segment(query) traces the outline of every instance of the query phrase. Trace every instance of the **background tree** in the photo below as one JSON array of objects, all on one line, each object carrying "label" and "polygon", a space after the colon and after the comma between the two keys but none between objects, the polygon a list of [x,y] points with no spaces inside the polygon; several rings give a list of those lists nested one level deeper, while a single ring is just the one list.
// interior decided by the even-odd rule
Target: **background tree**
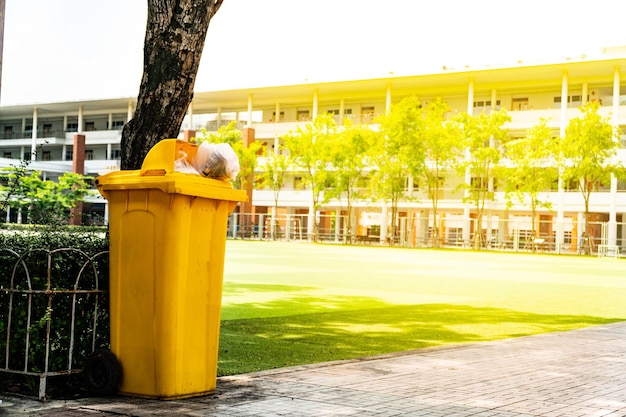
[{"label": "background tree", "polygon": [[274,205],[271,212],[270,229],[271,239],[275,240],[277,236],[277,218],[279,194],[284,184],[284,180],[289,169],[290,165],[290,158],[282,152],[284,146],[280,146],[274,153],[267,156],[259,174],[260,185],[271,189],[273,193]]},{"label": "background tree", "polygon": [[89,189],[89,184],[85,181],[85,177],[79,174],[66,172],[57,181],[43,180],[40,171],[26,171],[18,167],[4,168],[0,176],[5,186],[2,187],[6,202],[11,208],[28,212],[28,223],[50,225],[67,224],[69,219],[69,210],[75,207],[76,203],[83,200]]},{"label": "background tree", "polygon": [[303,127],[298,127],[296,131],[289,134],[284,137],[286,147],[295,166],[301,168],[303,173],[303,187],[310,187],[312,202],[310,209],[309,218],[313,224],[311,237],[313,241],[317,241],[319,228],[316,213],[325,201],[324,192],[327,187],[330,177],[330,149],[336,141],[332,138],[337,134],[337,125],[332,116],[328,115],[321,115],[314,119],[312,123],[307,124]]},{"label": "background tree", "polygon": [[392,107],[388,113],[378,119],[381,128],[377,146],[373,148],[373,159],[377,168],[372,177],[372,184],[377,196],[391,203],[391,222],[390,241],[392,245],[397,235],[398,202],[402,197],[409,198],[406,193],[409,176],[418,181],[425,168],[425,146],[422,136],[424,121],[422,105],[416,97],[411,96],[404,99]]},{"label": "background tree", "polygon": [[143,73],[134,116],[123,128],[121,142],[121,169],[139,169],[149,150],[162,139],[178,137],[182,122],[192,99],[196,77],[210,21],[222,4],[222,0],[148,0],[148,8],[146,32],[144,43],[144,54]]},{"label": "background tree", "polygon": [[438,247],[440,243],[440,225],[438,217],[438,205],[441,189],[451,170],[456,166],[456,162],[463,155],[461,136],[458,124],[448,121],[449,105],[440,99],[436,99],[427,105],[424,115],[424,125],[421,133],[427,166],[421,171],[423,182],[427,185],[429,198],[430,198],[433,211],[433,220],[432,243],[433,247]]},{"label": "background tree", "polygon": [[337,198],[342,208],[344,200],[347,216],[347,220],[345,238],[347,242],[351,242],[353,237],[353,207],[354,201],[365,197],[366,193],[361,192],[365,179],[365,171],[368,166],[368,153],[373,146],[375,133],[369,128],[365,126],[355,126],[346,120],[340,133],[332,138],[335,142],[330,144],[330,158],[333,168],[331,174],[334,178],[332,187],[326,190],[327,199]]},{"label": "background tree", "polygon": [[613,160],[621,144],[616,140],[618,133],[607,118],[603,118],[598,112],[601,106],[597,103],[589,103],[579,109],[583,116],[571,119],[565,131],[565,135],[562,139],[560,149],[563,160],[562,176],[565,183],[573,180],[577,181],[579,190],[584,200],[585,209],[583,231],[583,253],[588,254],[592,251],[588,228],[589,220],[589,203],[592,192],[600,185],[610,183],[612,174],[618,174],[621,166]]},{"label": "background tree", "polygon": [[482,234],[482,222],[486,199],[493,199],[494,183],[495,179],[493,169],[501,159],[501,150],[500,145],[507,141],[507,134],[503,127],[505,123],[511,120],[505,109],[487,114],[483,112],[476,116],[465,114],[461,115],[458,121],[461,125],[464,142],[467,152],[467,157],[458,164],[459,172],[468,172],[471,178],[470,184],[463,184],[469,192],[466,201],[474,205],[476,216],[473,244],[475,249],[480,249],[485,240]]},{"label": "background tree", "polygon": [[549,190],[551,186],[558,178],[558,171],[555,167],[555,161],[558,161],[558,143],[555,139],[552,130],[548,127],[545,119],[541,119],[539,124],[528,130],[525,137],[508,142],[505,146],[505,155],[511,165],[503,170],[507,179],[505,185],[505,193],[508,207],[512,206],[514,200],[529,206],[531,211],[532,237],[539,238],[536,228],[537,209],[542,208],[551,209],[551,201],[541,199],[541,193]]}]

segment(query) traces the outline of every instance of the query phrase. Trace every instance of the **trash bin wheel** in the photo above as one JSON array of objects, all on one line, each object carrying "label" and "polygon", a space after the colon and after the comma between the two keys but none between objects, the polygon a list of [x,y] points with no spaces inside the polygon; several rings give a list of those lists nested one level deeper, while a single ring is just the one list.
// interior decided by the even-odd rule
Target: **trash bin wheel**
[{"label": "trash bin wheel", "polygon": [[106,349],[97,349],[86,360],[83,372],[88,391],[95,396],[110,396],[116,394],[121,377],[121,369],[115,355],[110,351]]}]

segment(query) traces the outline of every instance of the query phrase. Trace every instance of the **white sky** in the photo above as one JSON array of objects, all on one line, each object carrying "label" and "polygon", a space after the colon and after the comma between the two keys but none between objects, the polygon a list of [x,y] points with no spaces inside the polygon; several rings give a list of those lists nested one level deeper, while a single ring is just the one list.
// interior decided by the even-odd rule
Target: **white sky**
[{"label": "white sky", "polygon": [[[626,44],[626,32],[622,23],[626,16],[626,1],[622,0],[384,0],[226,0],[211,22],[196,85],[198,91],[382,76],[414,73],[422,68],[454,67],[586,54],[591,55],[605,44]],[[142,70],[142,51],[147,9],[146,0],[6,0],[3,69],[0,101],[2,105],[25,104],[137,96]]]}]

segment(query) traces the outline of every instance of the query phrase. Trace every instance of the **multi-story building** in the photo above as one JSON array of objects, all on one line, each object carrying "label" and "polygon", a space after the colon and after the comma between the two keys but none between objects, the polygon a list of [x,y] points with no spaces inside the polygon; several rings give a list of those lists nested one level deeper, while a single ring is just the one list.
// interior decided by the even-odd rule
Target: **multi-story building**
[{"label": "multi-story building", "polygon": [[[507,65],[453,68],[408,75],[391,74],[383,78],[300,84],[218,91],[196,92],[181,130],[213,130],[232,121],[264,145],[265,152],[272,152],[279,143],[280,137],[322,114],[330,113],[336,115],[338,122],[347,118],[358,124],[372,124],[377,116],[388,111],[393,104],[408,96],[418,96],[423,104],[439,97],[448,103],[453,112],[474,114],[504,107],[513,119],[505,126],[512,137],[521,137],[542,118],[547,119],[556,136],[563,135],[569,120],[580,115],[578,108],[590,100],[600,103],[602,115],[610,118],[613,125],[622,129],[626,126],[626,76],[626,46],[605,48],[595,56],[574,56],[551,62],[516,62]],[[0,107],[0,166],[14,165],[17,159],[32,159],[29,167],[43,171],[50,179],[72,169],[74,134],[85,135],[85,175],[95,176],[119,168],[121,128],[132,117],[135,98],[111,98],[100,100],[8,106]],[[341,201],[330,201],[317,214],[311,211],[310,192],[299,188],[299,173],[292,173],[279,195],[279,215],[282,233],[289,238],[307,237],[313,221],[319,222],[322,236],[341,241],[346,220]],[[556,189],[545,193],[553,208],[542,211],[537,229],[550,247],[559,251],[575,251],[582,232],[583,200],[579,192]],[[616,251],[626,243],[626,187],[614,180],[611,185],[597,190],[591,197],[592,226],[590,232],[605,250]],[[488,206],[482,232],[487,235],[487,241],[499,246],[513,245],[517,249],[531,229],[528,208],[521,205],[507,207],[503,192],[496,189]],[[444,230],[441,235],[442,243],[466,245],[471,240],[473,214],[456,185],[466,180],[462,177],[453,177],[445,184],[440,196],[439,211]],[[414,198],[400,203],[399,222],[403,245],[418,245],[427,242],[433,221],[428,197],[421,190],[414,190]],[[388,216],[385,202],[359,201],[356,205],[354,220],[358,237],[387,236]],[[274,204],[272,190],[254,189],[251,213],[238,213],[256,226],[246,232],[258,237],[268,236],[266,225]],[[106,216],[106,201],[94,194],[86,209]],[[624,160],[624,149],[619,150],[619,159]]]}]

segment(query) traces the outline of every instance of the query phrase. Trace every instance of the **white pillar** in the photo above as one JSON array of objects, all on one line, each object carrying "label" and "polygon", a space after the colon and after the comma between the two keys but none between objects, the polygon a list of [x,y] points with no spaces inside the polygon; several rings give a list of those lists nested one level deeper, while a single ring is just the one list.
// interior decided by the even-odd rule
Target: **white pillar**
[{"label": "white pillar", "polygon": [[109,207],[108,202],[105,201],[104,206],[104,220],[106,225],[110,224],[109,223]]},{"label": "white pillar", "polygon": [[[614,248],[617,242],[617,220],[616,215],[617,183],[617,179],[614,174],[611,174],[610,195],[609,221],[608,228],[608,239],[607,244],[609,248]],[[615,132],[619,132],[619,112],[620,90],[620,67],[616,65],[614,69],[613,87],[612,124]],[[619,142],[619,137],[617,133],[613,140]]]},{"label": "white pillar", "polygon": [[385,112],[387,115],[391,111],[392,93],[392,85],[389,81],[389,83],[387,83],[386,94],[386,103]]},{"label": "white pillar", "polygon": [[108,142],[107,147],[105,159],[110,160],[108,159],[112,159],[112,144]]},{"label": "white pillar", "polygon": [[387,234],[388,228],[388,208],[386,202],[383,202],[381,210],[381,215],[380,236],[380,242],[381,242],[385,243]]},{"label": "white pillar", "polygon": [[[557,221],[555,242],[557,254],[561,252],[561,248],[564,242],[564,196],[565,198],[563,179],[560,172],[558,183]],[[561,103],[560,116],[560,137],[564,138],[567,125],[568,77],[567,71],[563,71],[562,78]]]},{"label": "white pillar", "polygon": [[312,201],[309,206],[309,209],[307,219],[307,228],[306,233],[308,240],[313,240],[313,235],[316,229],[316,211],[314,207]]},{"label": "white pillar", "polygon": [[78,109],[78,124],[77,133],[82,133],[83,131],[83,107],[81,104]]},{"label": "white pillar", "polygon": [[[108,123],[107,130],[112,130],[113,116],[112,112],[111,114],[110,112],[108,115]],[[107,158],[108,160],[108,157]]]},{"label": "white pillar", "polygon": [[619,234],[622,236],[620,242],[617,243],[617,246],[619,246],[621,252],[621,247],[623,246],[624,242],[624,238],[626,235],[626,222],[624,222],[624,219],[626,219],[626,213],[622,213],[622,221],[620,229],[621,233]]},{"label": "white pillar", "polygon": [[468,81],[468,86],[467,107],[467,112],[470,117],[473,113],[474,92],[474,80],[475,79],[471,78]]},{"label": "white pillar", "polygon": [[32,126],[31,139],[31,159],[32,161],[36,160],[36,151],[37,147],[36,143],[37,135],[38,113],[38,109],[35,107],[33,110]]},{"label": "white pillar", "polygon": [[222,120],[222,108],[220,107],[217,108],[216,117],[216,131],[221,126]]},{"label": "white pillar", "polygon": [[246,126],[249,127],[253,126],[252,125],[252,120],[253,102],[253,98],[252,94],[249,94],[248,97],[248,114]]},{"label": "white pillar", "polygon": [[193,130],[195,129],[193,125],[193,117],[194,113],[193,108],[193,101],[189,104],[187,113],[188,115],[188,128],[189,130]]},{"label": "white pillar", "polygon": [[[471,219],[470,208],[470,203],[464,203],[463,227],[463,231],[462,236],[464,243],[468,243],[470,240]],[[467,114],[471,116],[473,115],[474,89],[474,80],[470,77],[468,84],[467,110]],[[469,186],[471,183],[471,173],[468,167],[465,172],[465,179],[464,177],[465,184]],[[469,149],[465,149],[466,156],[466,160],[469,160]],[[465,189],[465,198],[469,197],[469,189]]]},{"label": "white pillar", "polygon": [[587,104],[588,100],[588,83],[584,82],[582,86],[582,90],[581,105],[583,105]]},{"label": "white pillar", "polygon": [[340,100],[339,111],[339,124],[342,125],[344,124],[345,112],[345,102],[343,98]]},{"label": "white pillar", "polygon": [[275,108],[274,123],[276,123],[280,122],[280,103],[276,103]]},{"label": "white pillar", "polygon": [[129,101],[127,107],[127,118],[126,122],[130,121],[132,119],[134,111],[133,107],[133,103]]},{"label": "white pillar", "polygon": [[585,231],[583,225],[584,227],[584,213],[582,212],[578,212],[577,217],[577,234],[576,238],[577,246],[577,251],[578,253],[582,253],[582,236]]},{"label": "white pillar", "polygon": [[313,96],[313,103],[312,116],[312,120],[314,120],[317,118],[318,114],[318,104],[319,106],[318,99],[318,90],[316,89],[314,89]]}]

